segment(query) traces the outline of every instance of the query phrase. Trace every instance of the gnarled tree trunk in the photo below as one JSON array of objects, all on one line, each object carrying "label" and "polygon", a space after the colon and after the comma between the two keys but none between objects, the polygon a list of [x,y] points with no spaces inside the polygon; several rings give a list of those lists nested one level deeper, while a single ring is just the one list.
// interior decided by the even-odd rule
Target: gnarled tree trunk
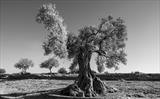
[{"label": "gnarled tree trunk", "polygon": [[99,94],[104,94],[106,90],[105,91],[105,86],[103,82],[92,73],[90,66],[90,62],[92,54],[91,52],[84,49],[80,49],[82,50],[79,52],[81,52],[78,57],[79,69],[79,75],[77,83],[79,88],[84,91],[85,96],[88,97],[93,97],[98,95]]},{"label": "gnarled tree trunk", "polygon": [[61,94],[65,95],[74,96],[85,97],[83,96],[88,97],[94,97],[100,94],[102,95],[103,94],[106,92],[106,88],[104,83],[92,73],[90,66],[90,62],[92,53],[84,48],[81,48],[78,57],[79,70],[79,74],[78,78],[73,85],[70,85],[61,91]]}]

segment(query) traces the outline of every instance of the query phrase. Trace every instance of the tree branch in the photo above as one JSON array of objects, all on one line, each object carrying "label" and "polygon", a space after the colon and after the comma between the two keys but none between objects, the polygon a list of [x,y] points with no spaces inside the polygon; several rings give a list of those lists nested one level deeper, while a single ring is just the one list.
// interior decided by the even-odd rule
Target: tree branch
[{"label": "tree branch", "polygon": [[109,58],[109,56],[107,56],[106,52],[102,50],[94,50],[96,51],[92,51],[98,53],[98,55],[103,56],[106,58]]}]

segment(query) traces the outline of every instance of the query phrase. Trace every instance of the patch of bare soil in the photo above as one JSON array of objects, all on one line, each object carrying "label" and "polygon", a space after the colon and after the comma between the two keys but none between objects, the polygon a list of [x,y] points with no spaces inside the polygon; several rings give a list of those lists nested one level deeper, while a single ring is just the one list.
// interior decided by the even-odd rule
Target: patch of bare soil
[{"label": "patch of bare soil", "polygon": [[[110,91],[106,93],[106,96],[110,98],[107,99],[127,99],[144,98],[160,98],[160,82],[156,81],[119,81],[105,81],[107,85],[112,87],[113,88],[118,89],[116,92]],[[40,79],[42,80],[34,79],[27,79],[25,80],[5,81],[0,81],[0,95],[5,95],[9,94],[17,96],[15,95],[18,94],[23,94],[21,95],[28,93],[41,93],[54,91],[54,90],[59,88],[63,88],[72,83],[74,82],[71,80],[54,80]]]}]

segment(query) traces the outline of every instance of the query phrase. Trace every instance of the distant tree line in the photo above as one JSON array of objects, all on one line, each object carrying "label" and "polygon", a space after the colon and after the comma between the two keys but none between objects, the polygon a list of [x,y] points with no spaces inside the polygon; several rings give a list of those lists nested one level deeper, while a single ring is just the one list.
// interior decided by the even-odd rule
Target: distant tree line
[{"label": "distant tree line", "polygon": [[[27,58],[23,58],[19,60],[14,66],[16,68],[22,70],[21,73],[24,74],[28,71],[26,70],[29,69],[29,68],[34,66],[34,65],[33,61]],[[40,64],[40,68],[44,68],[49,69],[50,74],[52,74],[52,68],[55,67],[55,68],[59,67],[59,63],[57,59],[53,57],[51,58],[50,58],[46,60]],[[61,67],[63,68],[58,69],[57,73],[64,74],[68,74],[66,73],[73,74],[78,74],[79,72],[79,68],[75,68],[72,66],[74,64],[71,64],[71,66],[69,68],[69,72],[65,69],[67,68]],[[98,66],[97,69],[99,73],[108,74],[110,73],[107,71],[103,72],[104,70],[104,67],[102,66]],[[6,72],[6,70],[4,68],[0,68],[0,74],[5,74]],[[138,74],[143,74],[142,72],[138,71],[133,71],[135,72],[131,72],[131,74],[140,75]],[[92,70],[93,73],[97,73],[96,71]]]}]

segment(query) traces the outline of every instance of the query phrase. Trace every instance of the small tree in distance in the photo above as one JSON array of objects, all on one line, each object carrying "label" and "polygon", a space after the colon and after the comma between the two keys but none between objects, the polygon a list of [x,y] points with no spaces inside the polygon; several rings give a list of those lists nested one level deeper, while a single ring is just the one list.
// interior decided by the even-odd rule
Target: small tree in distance
[{"label": "small tree in distance", "polygon": [[26,70],[30,68],[28,67],[33,67],[34,65],[32,61],[33,60],[30,60],[26,58],[23,58],[19,60],[14,66],[14,67],[22,70],[22,73],[26,73]]},{"label": "small tree in distance", "polygon": [[55,59],[55,58],[51,58],[45,61],[40,64],[40,68],[45,68],[50,70],[50,73],[52,73],[52,70],[51,70],[54,66],[55,68],[59,66],[58,60]]},{"label": "small tree in distance", "polygon": [[66,74],[67,72],[68,71],[64,68],[60,68],[58,71],[58,73],[62,74]]}]

